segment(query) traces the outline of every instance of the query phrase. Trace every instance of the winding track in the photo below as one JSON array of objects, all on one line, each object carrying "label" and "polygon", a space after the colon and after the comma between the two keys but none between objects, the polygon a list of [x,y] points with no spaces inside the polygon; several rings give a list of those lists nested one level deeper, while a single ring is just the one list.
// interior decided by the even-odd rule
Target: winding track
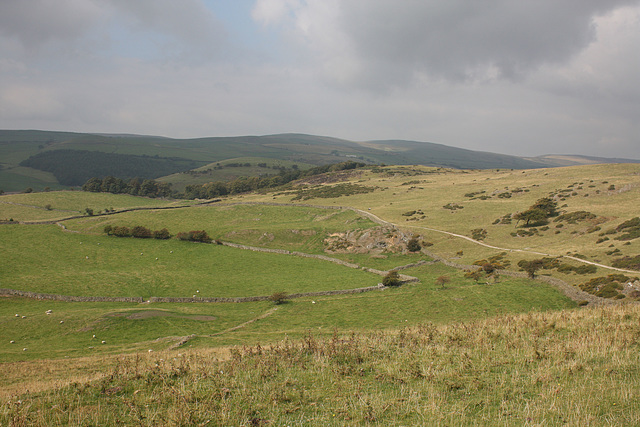
[{"label": "winding track", "polygon": [[[466,240],[478,245],[497,250],[504,251],[526,253],[537,255],[553,257],[558,257],[558,255],[523,249],[518,249],[506,248],[490,245],[463,235],[428,227],[410,225],[405,225],[404,228],[417,228],[449,235]],[[637,271],[618,268],[597,263],[581,259],[576,257],[564,255],[559,255],[562,257],[583,263],[592,265],[606,269],[634,274],[637,274]],[[369,212],[354,208],[348,207],[350,209],[364,216],[377,219],[374,222],[391,226],[397,228],[401,228],[398,225],[384,220]]]}]

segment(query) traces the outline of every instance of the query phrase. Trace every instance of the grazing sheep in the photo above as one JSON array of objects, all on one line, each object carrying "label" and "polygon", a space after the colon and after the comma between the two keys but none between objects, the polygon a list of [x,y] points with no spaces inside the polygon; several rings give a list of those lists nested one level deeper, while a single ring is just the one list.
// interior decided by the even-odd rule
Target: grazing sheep
[{"label": "grazing sheep", "polygon": [[14,344],[15,342],[16,341],[12,340],[11,339],[10,344]]},{"label": "grazing sheep", "polygon": [[106,341],[104,340],[103,339],[102,344],[106,344]]}]

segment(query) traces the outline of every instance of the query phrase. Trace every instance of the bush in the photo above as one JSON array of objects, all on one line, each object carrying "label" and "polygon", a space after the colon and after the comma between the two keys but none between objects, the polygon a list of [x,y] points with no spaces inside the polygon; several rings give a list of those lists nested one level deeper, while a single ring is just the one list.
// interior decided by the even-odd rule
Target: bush
[{"label": "bush", "polygon": [[441,286],[444,290],[446,284],[450,282],[451,280],[448,276],[444,275],[437,278],[436,277],[435,283],[437,286]]},{"label": "bush", "polygon": [[153,234],[153,238],[163,240],[169,239],[171,236],[167,228],[162,228],[164,229],[154,231]]},{"label": "bush", "polygon": [[128,227],[124,226],[117,226],[112,228],[112,235],[119,237],[128,237],[132,236],[131,231]]},{"label": "bush", "polygon": [[411,252],[417,252],[421,250],[421,246],[420,243],[417,238],[412,238],[408,241],[407,245],[407,249]]},{"label": "bush", "polygon": [[288,297],[287,293],[283,292],[276,292],[269,296],[269,300],[273,302],[277,305],[279,305],[287,302],[287,297]]},{"label": "bush", "polygon": [[484,229],[479,228],[471,230],[473,240],[483,240],[487,235],[487,231]]},{"label": "bush", "polygon": [[400,279],[399,274],[397,271],[390,271],[383,279],[382,283],[384,286],[391,287],[396,287],[401,285],[402,283]]},{"label": "bush", "polygon": [[180,240],[196,242],[207,243],[211,243],[212,240],[206,232],[205,230],[193,230],[195,231],[183,232],[179,232],[176,237]]},{"label": "bush", "polygon": [[152,231],[149,229],[143,226],[134,226],[131,231],[131,235],[136,238],[151,238],[152,236]]},{"label": "bush", "polygon": [[113,230],[113,226],[111,225],[106,225],[103,230],[107,235],[111,235],[111,234]]}]

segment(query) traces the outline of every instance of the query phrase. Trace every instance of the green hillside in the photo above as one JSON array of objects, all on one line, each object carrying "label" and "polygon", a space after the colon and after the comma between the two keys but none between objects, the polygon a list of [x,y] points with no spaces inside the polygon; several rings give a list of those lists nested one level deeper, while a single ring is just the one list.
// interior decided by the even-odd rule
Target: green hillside
[{"label": "green hillside", "polygon": [[[604,416],[611,424],[634,425],[640,418],[638,403],[638,301],[640,297],[640,221],[637,204],[640,181],[640,164],[617,164],[555,168],[470,170],[400,165],[329,171],[276,188],[197,201],[78,191],[54,191],[0,195],[0,344],[0,425],[141,424],[300,425],[408,425],[437,423],[528,425],[597,424]],[[239,168],[265,158],[233,157],[222,170]],[[395,272],[401,276],[399,286],[379,287]],[[190,241],[195,232],[208,238],[206,243]],[[215,162],[203,169],[207,173],[220,170]],[[294,166],[273,161],[264,166]]]},{"label": "green hillside", "polygon": [[190,184],[202,184],[205,179],[232,179],[245,172],[249,176],[257,176],[267,171],[252,168],[231,174],[212,173],[210,177],[205,175],[177,176],[171,174],[239,158],[259,158],[259,163],[279,162],[302,165],[323,165],[351,160],[374,164],[393,164],[438,166],[462,169],[493,169],[497,168],[518,169],[563,166],[580,164],[633,162],[638,160],[591,158],[580,156],[546,156],[527,158],[462,149],[428,142],[393,140],[364,142],[293,133],[261,136],[215,137],[187,139],[177,139],[154,136],[7,130],[0,130],[0,191],[23,191],[27,186],[39,191],[47,187],[54,189],[81,185],[91,173],[101,178],[110,175],[123,179],[128,177],[155,178],[166,175],[165,182],[174,182],[179,190]]}]

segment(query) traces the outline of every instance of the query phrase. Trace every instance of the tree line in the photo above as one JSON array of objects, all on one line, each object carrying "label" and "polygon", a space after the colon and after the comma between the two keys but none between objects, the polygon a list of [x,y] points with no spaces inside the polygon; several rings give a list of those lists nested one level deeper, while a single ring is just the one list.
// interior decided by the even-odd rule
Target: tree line
[{"label": "tree line", "polygon": [[281,169],[279,174],[259,177],[241,177],[228,182],[222,181],[211,182],[203,184],[188,184],[182,194],[171,189],[171,184],[158,182],[152,179],[146,179],[134,178],[127,180],[110,176],[103,178],[95,177],[88,179],[82,187],[82,191],[99,192],[107,192],[115,194],[128,194],[149,197],[169,197],[189,199],[204,199],[213,198],[230,194],[237,194],[255,191],[266,188],[275,188],[299,179],[324,173],[361,168],[368,165],[364,163],[350,161],[320,166],[302,171],[297,168]]},{"label": "tree line", "polygon": [[303,171],[297,168],[285,169],[281,169],[278,174],[259,177],[241,177],[228,182],[220,181],[201,184],[186,185],[183,197],[187,199],[204,198],[213,198],[230,194],[236,194],[250,192],[262,189],[279,187],[295,180],[304,178],[329,172],[348,170],[365,167],[367,164],[359,162],[349,161],[339,163],[314,167]]}]

